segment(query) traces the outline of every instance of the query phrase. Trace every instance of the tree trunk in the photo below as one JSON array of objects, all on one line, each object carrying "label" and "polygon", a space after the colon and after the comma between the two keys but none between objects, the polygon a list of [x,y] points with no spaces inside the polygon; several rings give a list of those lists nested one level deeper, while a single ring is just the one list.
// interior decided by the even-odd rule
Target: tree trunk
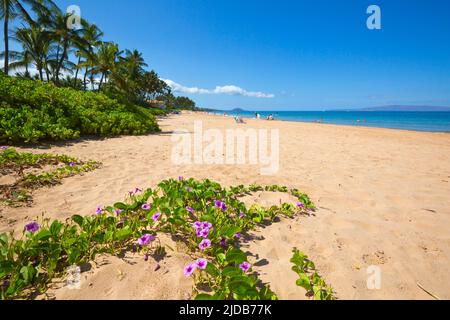
[{"label": "tree trunk", "polygon": [[63,47],[63,54],[62,52],[61,58],[58,63],[56,73],[56,82],[58,85],[59,81],[59,74],[63,63],[66,55],[67,53],[67,41],[65,41]]},{"label": "tree trunk", "polygon": [[79,66],[81,62],[81,55],[78,60],[78,64],[77,64],[75,76],[74,81],[74,85],[76,88],[78,74],[79,72]]},{"label": "tree trunk", "polygon": [[84,74],[83,83],[84,91],[88,90],[87,89],[87,83],[86,83],[88,71],[88,67],[87,66]]},{"label": "tree trunk", "polygon": [[104,77],[104,73],[102,73],[102,74],[98,88],[98,91],[100,91],[103,81]]},{"label": "tree trunk", "polygon": [[4,63],[4,71],[7,76],[9,72],[9,42],[8,33],[9,13],[9,8],[4,8],[5,11],[4,16],[4,42],[5,46]]}]

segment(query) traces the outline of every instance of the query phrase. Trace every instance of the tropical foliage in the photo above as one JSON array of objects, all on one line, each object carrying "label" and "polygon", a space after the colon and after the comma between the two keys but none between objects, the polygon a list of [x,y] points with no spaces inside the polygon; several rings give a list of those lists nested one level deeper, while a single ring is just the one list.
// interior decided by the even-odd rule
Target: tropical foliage
[{"label": "tropical foliage", "polygon": [[[27,297],[32,293],[44,293],[51,278],[63,275],[66,269],[72,265],[78,265],[94,260],[97,254],[106,253],[116,255],[126,249],[142,253],[143,259],[147,261],[150,255],[165,250],[159,245],[154,245],[160,234],[167,233],[185,243],[193,262],[180,271],[187,277],[193,277],[194,283],[193,292],[196,299],[241,299],[264,300],[277,299],[276,295],[267,285],[263,285],[248,260],[247,255],[240,248],[241,239],[259,224],[270,221],[274,222],[278,216],[292,217],[299,214],[307,214],[315,208],[304,193],[279,186],[241,186],[224,188],[219,184],[209,180],[200,181],[181,177],[160,182],[157,189],[142,190],[137,188],[131,192],[126,200],[107,207],[100,206],[89,216],[76,215],[64,222],[56,220],[31,221],[26,225],[23,235],[19,240],[11,234],[0,234],[0,292],[3,299]],[[288,192],[298,197],[299,203],[276,206],[266,210],[262,208],[256,210],[249,208],[239,200],[242,196],[260,190]]]},{"label": "tropical foliage", "polygon": [[[76,17],[63,11],[51,0],[0,0],[0,18],[3,22],[5,50],[0,53],[0,59],[4,59],[4,73],[8,75],[16,70],[16,76],[50,82],[58,86],[68,86],[80,90],[92,90],[101,91],[119,100],[147,106],[146,101],[157,99],[165,103],[168,109],[182,108],[195,109],[195,102],[185,97],[179,99],[173,95],[167,84],[161,80],[156,72],[147,70],[148,65],[144,60],[142,53],[137,50],[122,50],[117,43],[103,40],[103,33],[98,26],[80,18],[79,26],[70,22]],[[10,50],[10,41],[14,41],[22,48],[18,51]],[[15,27],[11,29],[11,23],[15,21]]]},{"label": "tropical foliage", "polygon": [[0,74],[0,95],[3,99],[0,103],[0,143],[34,142],[45,140],[63,140],[76,138],[82,135],[98,135],[105,136],[125,134],[131,134],[136,135],[160,131],[151,110],[138,106],[120,102],[101,93],[93,92],[83,92],[70,88],[60,88],[52,83],[48,83],[9,77]]}]

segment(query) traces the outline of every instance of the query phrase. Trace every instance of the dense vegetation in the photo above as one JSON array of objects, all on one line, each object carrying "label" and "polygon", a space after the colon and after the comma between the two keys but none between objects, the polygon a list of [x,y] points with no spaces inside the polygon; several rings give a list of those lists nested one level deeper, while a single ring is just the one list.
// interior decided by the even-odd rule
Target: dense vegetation
[{"label": "dense vegetation", "polygon": [[[307,214],[315,208],[308,197],[297,190],[290,190],[286,187],[274,186],[262,187],[257,185],[222,188],[219,184],[209,180],[199,181],[181,178],[162,181],[155,190],[150,189],[143,191],[138,188],[130,194],[128,200],[106,207],[101,206],[90,216],[83,217],[78,214],[65,222],[44,220],[31,222],[25,227],[22,239],[17,239],[11,234],[0,234],[0,280],[1,298],[6,299],[26,297],[33,293],[45,291],[50,280],[63,273],[71,265],[79,265],[93,260],[100,253],[118,254],[125,249],[141,252],[146,261],[150,255],[166,251],[157,240],[159,233],[168,233],[186,244],[193,263],[184,268],[184,274],[188,277],[193,277],[195,284],[193,290],[196,299],[278,299],[268,286],[263,285],[247,260],[247,256],[240,248],[240,240],[259,224],[274,221],[280,216],[292,217],[297,214]],[[284,192],[290,193],[298,198],[299,204],[284,204],[265,209],[255,205],[249,209],[239,199],[243,195],[262,190]],[[317,290],[327,292],[328,288],[320,287],[325,283],[317,282]],[[330,296],[317,294],[314,298],[330,298]]]},{"label": "dense vegetation", "polygon": [[[8,75],[15,70],[15,77],[31,81],[22,81],[0,76],[1,115],[0,142],[35,142],[42,139],[59,140],[73,138],[81,134],[111,135],[120,134],[141,134],[156,131],[157,126],[153,117],[142,108],[153,109],[152,113],[162,114],[177,109],[196,109],[195,102],[186,97],[175,97],[169,86],[152,70],[146,70],[147,64],[138,50],[121,50],[118,44],[102,40],[103,34],[97,26],[72,14],[66,13],[50,0],[0,0],[0,21],[3,21],[5,50],[0,53],[0,59],[4,59],[4,74]],[[10,40],[22,47],[19,51],[9,50]],[[12,20],[21,21],[10,29]],[[165,111],[159,110],[158,105],[164,105]]]},{"label": "dense vegetation", "polygon": [[0,75],[0,94],[1,98],[0,105],[0,143],[21,142],[36,142],[40,140],[62,140],[74,138],[80,135],[98,135],[141,134],[158,131],[159,129],[155,119],[150,110],[138,106],[123,104],[100,93],[92,92],[82,92],[69,88],[59,88],[50,83],[13,78]]},{"label": "dense vegetation", "polygon": [[[44,154],[22,153],[17,152],[14,148],[0,147],[0,176],[8,175],[17,177],[14,182],[10,184],[0,185],[0,202],[10,206],[20,206],[24,204],[30,204],[32,200],[31,192],[36,189],[47,186],[49,187],[58,184],[61,180],[65,178],[97,169],[101,165],[97,162],[91,161],[84,162],[76,158],[63,155]],[[30,168],[36,170],[35,172],[29,172]]]}]

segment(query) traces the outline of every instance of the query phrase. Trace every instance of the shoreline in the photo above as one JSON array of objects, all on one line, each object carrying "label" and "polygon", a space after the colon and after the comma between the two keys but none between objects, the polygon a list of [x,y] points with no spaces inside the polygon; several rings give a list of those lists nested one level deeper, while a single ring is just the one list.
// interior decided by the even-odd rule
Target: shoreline
[{"label": "shoreline", "polygon": [[222,114],[206,112],[207,111],[198,111],[201,113],[221,117],[228,117],[233,118],[231,117],[239,116],[247,120],[269,121],[271,122],[276,121],[283,122],[296,123],[315,124],[322,125],[343,126],[347,127],[368,128],[381,129],[396,130],[407,131],[418,132],[435,133],[439,133],[450,134],[450,129],[446,131],[424,130],[420,130],[400,128],[395,128],[379,126],[373,126],[363,125],[353,124],[355,125],[349,124],[330,123],[322,122],[311,121],[301,120],[295,120],[277,119],[273,120],[259,119],[259,120],[253,117],[247,115],[233,114],[228,114],[225,116]]}]

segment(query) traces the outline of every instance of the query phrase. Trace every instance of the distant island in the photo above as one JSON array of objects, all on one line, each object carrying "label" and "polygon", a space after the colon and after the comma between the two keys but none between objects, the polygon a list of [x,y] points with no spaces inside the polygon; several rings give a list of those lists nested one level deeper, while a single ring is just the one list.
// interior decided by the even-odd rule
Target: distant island
[{"label": "distant island", "polygon": [[362,111],[373,112],[377,111],[390,112],[446,112],[450,112],[450,107],[432,106],[416,106],[396,105],[392,105],[390,106],[370,107],[366,108],[352,109],[343,109],[327,110],[330,111]]}]

